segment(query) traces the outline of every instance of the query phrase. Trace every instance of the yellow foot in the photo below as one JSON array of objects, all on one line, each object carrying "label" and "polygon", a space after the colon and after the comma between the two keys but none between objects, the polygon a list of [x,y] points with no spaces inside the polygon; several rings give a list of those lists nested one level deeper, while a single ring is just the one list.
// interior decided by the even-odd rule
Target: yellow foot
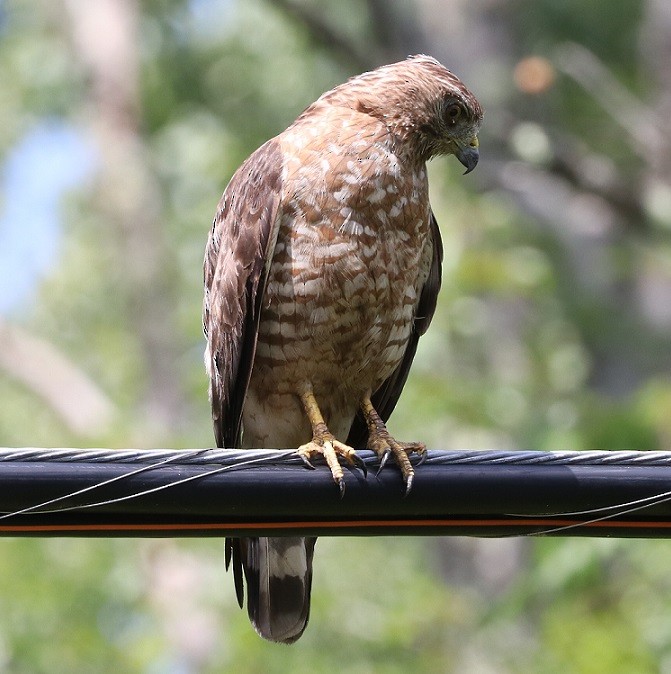
[{"label": "yellow foot", "polygon": [[393,456],[402,474],[405,484],[405,492],[406,496],[411,490],[415,472],[408,455],[413,452],[421,455],[420,464],[426,459],[426,447],[424,443],[418,442],[400,442],[391,436],[381,418],[371,403],[370,398],[366,397],[361,405],[369,430],[369,439],[368,444],[369,448],[375,451],[380,460],[379,473],[385,466],[390,456]]},{"label": "yellow foot", "polygon": [[357,454],[354,449],[339,441],[328,431],[324,429],[319,430],[310,442],[305,444],[298,448],[297,452],[309,468],[314,468],[310,460],[316,456],[322,456],[325,460],[331,471],[333,478],[339,489],[341,497],[344,495],[345,489],[344,473],[339,461],[339,457],[345,460],[347,464],[358,467],[366,473],[366,468],[364,462]]},{"label": "yellow foot", "polygon": [[380,459],[380,465],[378,469],[378,474],[385,466],[390,456],[392,455],[401,472],[405,483],[405,494],[407,495],[411,490],[415,473],[414,469],[410,462],[408,454],[415,452],[421,456],[420,465],[426,457],[426,447],[424,443],[418,442],[400,442],[396,440],[390,435],[386,429],[380,429],[369,435],[369,445],[370,449],[374,450]]},{"label": "yellow foot", "polygon": [[333,478],[339,489],[341,497],[344,495],[345,489],[344,475],[338,457],[343,458],[349,465],[359,467],[366,475],[366,468],[364,462],[356,453],[354,449],[336,439],[328,429],[325,423],[317,402],[310,382],[303,382],[300,393],[300,398],[312,428],[312,441],[298,448],[297,452],[309,468],[314,468],[309,460],[316,456],[323,456],[331,471]]}]

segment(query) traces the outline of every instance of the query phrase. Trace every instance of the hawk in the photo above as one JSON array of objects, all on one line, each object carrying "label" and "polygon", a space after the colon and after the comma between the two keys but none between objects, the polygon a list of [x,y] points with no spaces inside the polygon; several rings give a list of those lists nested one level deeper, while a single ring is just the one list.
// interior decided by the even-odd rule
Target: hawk
[{"label": "hawk", "polygon": [[[296,448],[306,461],[322,455],[342,493],[345,487],[340,459],[351,465],[361,465],[353,448],[373,448],[383,465],[392,455],[409,491],[415,474],[407,454],[426,452],[422,443],[401,443],[391,436],[385,425],[401,393],[421,335],[431,323],[441,279],[442,246],[438,227],[429,203],[426,161],[437,155],[454,154],[470,173],[479,161],[477,134],[484,114],[477,100],[457,77],[431,57],[420,55],[357,76],[320,96],[291,126],[256,150],[235,173],[220,200],[206,247],[204,266],[204,330],[207,340],[205,356],[216,443],[219,447]],[[227,539],[226,567],[232,562],[238,601],[242,608],[246,580],[248,614],[257,632],[266,639],[291,644],[303,634],[309,615],[314,538],[280,537]]]}]

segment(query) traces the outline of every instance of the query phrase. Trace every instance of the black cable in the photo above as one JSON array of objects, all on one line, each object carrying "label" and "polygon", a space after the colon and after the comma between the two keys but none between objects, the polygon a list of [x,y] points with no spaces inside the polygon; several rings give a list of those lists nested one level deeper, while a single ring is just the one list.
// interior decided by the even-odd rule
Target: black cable
[{"label": "black cable", "polygon": [[[294,452],[273,450],[96,450],[23,448],[0,450],[0,535],[163,536],[281,534],[348,535],[473,535],[477,536],[558,535],[671,537],[671,452],[635,452],[431,451],[424,465],[418,466],[412,492],[404,498],[404,485],[396,468],[390,464],[378,476],[374,470],[345,469],[346,492],[342,500],[326,466],[310,472]],[[378,462],[373,452],[359,453],[371,468]]]}]

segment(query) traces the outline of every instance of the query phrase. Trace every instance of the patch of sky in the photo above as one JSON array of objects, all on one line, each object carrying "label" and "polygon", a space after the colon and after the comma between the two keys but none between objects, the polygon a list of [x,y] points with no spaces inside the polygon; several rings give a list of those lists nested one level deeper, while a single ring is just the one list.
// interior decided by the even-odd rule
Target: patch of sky
[{"label": "patch of sky", "polygon": [[32,301],[40,281],[57,262],[63,228],[60,206],[64,194],[81,184],[95,167],[95,152],[84,136],[72,126],[59,120],[43,121],[21,139],[7,155],[0,176],[0,261],[0,315],[7,315],[24,307]]}]

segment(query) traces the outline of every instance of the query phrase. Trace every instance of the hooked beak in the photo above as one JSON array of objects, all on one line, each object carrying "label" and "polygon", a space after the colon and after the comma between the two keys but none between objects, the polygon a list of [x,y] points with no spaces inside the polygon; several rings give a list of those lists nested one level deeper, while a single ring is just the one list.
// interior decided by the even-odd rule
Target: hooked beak
[{"label": "hooked beak", "polygon": [[469,173],[477,166],[479,159],[479,142],[476,135],[467,146],[460,147],[456,153],[456,156],[459,161],[466,169],[464,175]]}]

